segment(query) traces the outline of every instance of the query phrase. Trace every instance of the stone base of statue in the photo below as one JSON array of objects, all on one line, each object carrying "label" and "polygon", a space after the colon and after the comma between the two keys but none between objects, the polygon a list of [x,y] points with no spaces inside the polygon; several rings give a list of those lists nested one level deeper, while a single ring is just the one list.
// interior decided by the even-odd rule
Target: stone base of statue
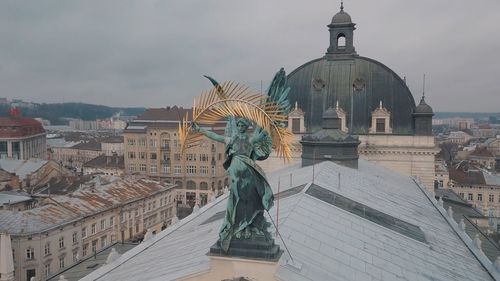
[{"label": "stone base of statue", "polygon": [[217,241],[210,249],[209,255],[217,256],[230,257],[236,257],[243,258],[264,260],[271,261],[277,261],[281,256],[283,252],[278,245],[274,243],[274,239],[269,239],[264,236],[257,235],[259,236],[253,236],[250,238],[233,238],[227,253],[221,248],[220,241]]}]

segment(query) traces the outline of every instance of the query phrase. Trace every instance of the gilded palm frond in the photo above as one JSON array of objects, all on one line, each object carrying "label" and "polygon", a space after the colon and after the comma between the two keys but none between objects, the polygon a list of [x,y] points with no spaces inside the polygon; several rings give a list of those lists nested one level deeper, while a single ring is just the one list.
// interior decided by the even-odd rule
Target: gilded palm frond
[{"label": "gilded palm frond", "polygon": [[[215,87],[210,91],[202,95],[194,102],[192,122],[200,124],[213,124],[226,118],[231,117],[239,117],[247,119],[253,122],[268,133],[272,139],[273,146],[278,156],[288,160],[291,159],[292,147],[294,140],[293,134],[286,128],[281,125],[287,121],[287,116],[285,110],[275,101],[271,101],[265,96],[254,93],[246,86],[231,82],[227,82],[219,86]],[[193,145],[200,140],[201,134],[195,133],[191,130],[190,122],[187,115],[179,126],[179,136],[182,149]]]}]

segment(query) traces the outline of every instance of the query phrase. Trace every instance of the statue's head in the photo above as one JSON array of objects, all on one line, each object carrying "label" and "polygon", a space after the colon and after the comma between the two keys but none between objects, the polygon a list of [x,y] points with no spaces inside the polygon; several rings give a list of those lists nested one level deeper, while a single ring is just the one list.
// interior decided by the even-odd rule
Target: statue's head
[{"label": "statue's head", "polygon": [[237,126],[240,133],[245,132],[250,125],[250,123],[247,119],[243,118],[239,118],[236,122],[236,126]]}]

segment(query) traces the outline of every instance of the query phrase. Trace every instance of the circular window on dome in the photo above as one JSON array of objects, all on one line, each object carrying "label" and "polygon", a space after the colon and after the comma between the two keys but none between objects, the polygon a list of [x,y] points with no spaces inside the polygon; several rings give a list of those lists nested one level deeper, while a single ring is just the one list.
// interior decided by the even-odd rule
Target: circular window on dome
[{"label": "circular window on dome", "polygon": [[314,90],[319,91],[320,91],[325,88],[326,84],[325,81],[320,78],[315,78],[317,79],[313,79],[312,84]]},{"label": "circular window on dome", "polygon": [[354,90],[359,91],[364,90],[365,86],[365,83],[363,79],[361,78],[356,78],[353,82],[353,86]]}]

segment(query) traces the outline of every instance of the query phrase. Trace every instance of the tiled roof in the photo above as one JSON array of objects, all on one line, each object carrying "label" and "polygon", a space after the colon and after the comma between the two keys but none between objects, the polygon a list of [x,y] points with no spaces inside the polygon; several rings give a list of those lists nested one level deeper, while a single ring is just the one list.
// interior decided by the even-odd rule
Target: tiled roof
[{"label": "tiled roof", "polygon": [[124,156],[112,155],[114,156],[111,156],[101,155],[87,162],[83,165],[84,169],[85,167],[94,168],[109,168],[124,169]]},{"label": "tiled roof", "polygon": [[485,179],[482,172],[478,170],[469,170],[465,171],[464,168],[451,166],[448,171],[449,171],[449,176],[450,180],[452,180],[461,184],[469,184],[482,185],[486,183]]},{"label": "tiled roof", "polygon": [[0,117],[0,138],[8,138],[23,137],[45,133],[45,131],[41,123],[32,118],[20,117]]},{"label": "tiled roof", "polygon": [[494,157],[492,153],[489,151],[488,151],[486,147],[476,147],[474,151],[470,154],[470,156],[485,157],[489,157],[493,158]]},{"label": "tiled roof", "polygon": [[64,195],[75,191],[82,185],[89,182],[93,179],[93,175],[85,175],[81,176],[67,176],[60,179],[52,178],[46,186],[35,189],[34,192],[37,195],[41,194],[50,195],[48,194],[55,195]]},{"label": "tiled roof", "polygon": [[17,235],[34,233],[38,233],[68,222],[78,219],[82,216],[88,215],[102,211],[112,206],[118,206],[137,199],[149,196],[159,191],[171,188],[172,186],[162,185],[154,181],[142,179],[137,180],[132,178],[124,179],[115,179],[111,182],[106,182],[98,176],[91,184],[84,185],[78,190],[68,195],[60,195],[52,196],[45,201],[43,206],[28,210],[18,212],[6,211],[0,212],[0,231],[6,231],[12,235]]},{"label": "tiled roof", "polygon": [[6,171],[0,167],[0,182],[6,181],[10,181],[12,177],[12,174],[10,172]]},{"label": "tiled roof", "polygon": [[[489,273],[451,226],[436,201],[411,179],[365,161],[359,160],[359,170],[350,169],[331,162],[324,162],[315,166],[276,172],[269,175],[270,184],[276,189],[280,181],[282,190],[308,184],[302,191],[280,199],[279,230],[288,250],[279,238],[274,239],[285,251],[280,259],[273,279],[290,281],[317,280],[493,280]],[[81,280],[124,280],[176,280],[210,271],[212,267],[210,258],[207,254],[209,248],[218,238],[218,231],[223,219],[209,219],[226,209],[226,194],[142,244],[125,254],[113,263],[99,269]],[[420,242],[307,194],[312,180],[317,185],[378,211],[419,227],[424,233],[426,242]],[[277,207],[270,210],[270,216],[276,221]],[[293,178],[293,184],[287,184],[291,174]]]},{"label": "tiled roof", "polygon": [[83,150],[101,151],[101,143],[94,140],[89,140],[91,141],[87,141],[79,143],[71,147],[73,148]]}]

